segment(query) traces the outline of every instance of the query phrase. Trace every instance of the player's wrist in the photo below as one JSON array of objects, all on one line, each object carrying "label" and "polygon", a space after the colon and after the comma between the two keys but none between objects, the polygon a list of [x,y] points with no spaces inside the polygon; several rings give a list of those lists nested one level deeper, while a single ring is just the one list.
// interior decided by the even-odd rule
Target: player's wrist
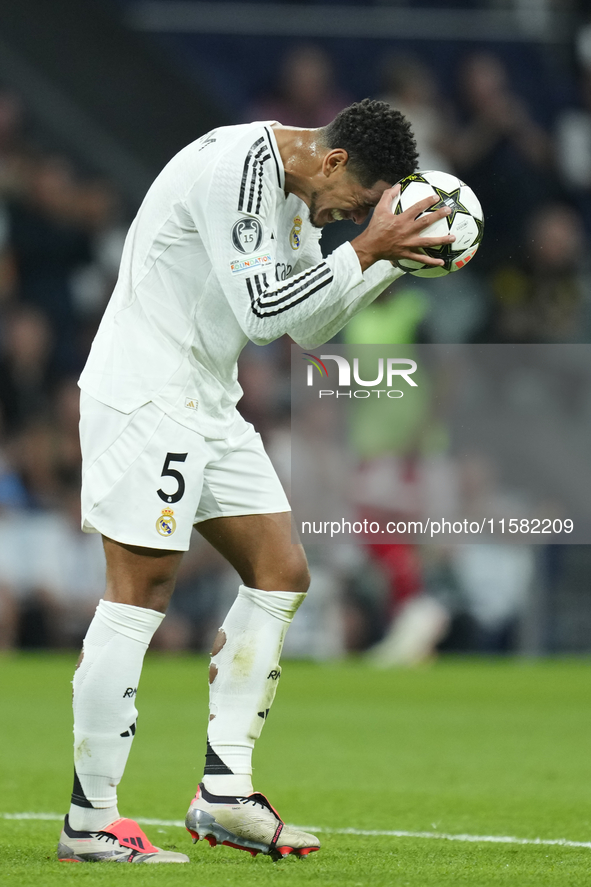
[{"label": "player's wrist", "polygon": [[375,255],[373,251],[367,242],[363,233],[351,241],[351,245],[356,253],[361,267],[362,272],[363,272],[377,261],[379,257]]}]

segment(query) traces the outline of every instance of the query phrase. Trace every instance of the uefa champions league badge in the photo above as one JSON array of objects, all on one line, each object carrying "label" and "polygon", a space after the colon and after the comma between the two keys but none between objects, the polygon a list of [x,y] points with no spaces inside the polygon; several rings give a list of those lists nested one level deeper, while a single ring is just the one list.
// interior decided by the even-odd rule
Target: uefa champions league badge
[{"label": "uefa champions league badge", "polygon": [[156,529],[161,536],[167,537],[172,535],[176,529],[176,522],[173,510],[169,508],[164,508],[161,515],[156,522]]},{"label": "uefa champions league badge", "polygon": [[300,237],[302,225],[302,219],[297,215],[293,220],[293,226],[290,233],[290,244],[292,249],[297,250],[301,243],[301,237]]},{"label": "uefa champions league badge", "polygon": [[242,218],[233,225],[231,234],[232,244],[239,253],[248,254],[255,252],[260,246],[263,239],[263,230],[261,224],[257,219],[251,218]]}]

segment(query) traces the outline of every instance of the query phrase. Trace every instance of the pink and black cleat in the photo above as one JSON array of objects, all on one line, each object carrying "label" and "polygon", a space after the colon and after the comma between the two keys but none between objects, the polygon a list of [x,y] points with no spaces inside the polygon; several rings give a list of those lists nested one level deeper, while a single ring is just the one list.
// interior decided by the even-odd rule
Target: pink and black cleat
[{"label": "pink and black cleat", "polygon": [[66,815],[57,850],[58,860],[64,862],[93,862],[156,863],[185,863],[190,861],[185,854],[163,850],[153,845],[135,821],[122,817],[98,832],[76,831],[70,827],[68,817]]}]

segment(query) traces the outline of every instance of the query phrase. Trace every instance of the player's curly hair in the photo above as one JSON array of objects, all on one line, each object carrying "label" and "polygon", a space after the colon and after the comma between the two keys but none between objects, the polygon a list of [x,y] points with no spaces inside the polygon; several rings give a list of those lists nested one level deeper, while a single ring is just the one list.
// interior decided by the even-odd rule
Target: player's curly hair
[{"label": "player's curly hair", "polygon": [[417,146],[408,120],[398,111],[385,102],[367,99],[344,108],[330,124],[323,128],[322,140],[329,149],[341,148],[347,151],[351,170],[363,187],[369,188],[379,180],[393,184],[417,169],[418,163]]}]

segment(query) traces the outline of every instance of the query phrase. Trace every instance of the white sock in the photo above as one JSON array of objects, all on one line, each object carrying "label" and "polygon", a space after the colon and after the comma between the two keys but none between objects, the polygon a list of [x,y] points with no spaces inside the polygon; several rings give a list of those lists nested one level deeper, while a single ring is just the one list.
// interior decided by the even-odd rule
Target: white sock
[{"label": "white sock", "polygon": [[203,781],[206,789],[216,795],[248,796],[253,790],[251,778],[252,770],[251,760],[254,743],[260,734],[275,695],[281,671],[279,661],[286,631],[305,594],[279,591],[271,592],[240,586],[239,593],[220,630],[225,641],[219,652],[212,656],[210,671],[210,716],[205,771]]},{"label": "white sock", "polygon": [[150,609],[101,600],[83,643],[83,659],[73,678],[74,750],[75,779],[69,816],[70,827],[77,830],[99,830],[119,818],[116,788],[122,777],[135,733],[137,714],[135,699],[145,653],[153,635],[165,615]]}]

